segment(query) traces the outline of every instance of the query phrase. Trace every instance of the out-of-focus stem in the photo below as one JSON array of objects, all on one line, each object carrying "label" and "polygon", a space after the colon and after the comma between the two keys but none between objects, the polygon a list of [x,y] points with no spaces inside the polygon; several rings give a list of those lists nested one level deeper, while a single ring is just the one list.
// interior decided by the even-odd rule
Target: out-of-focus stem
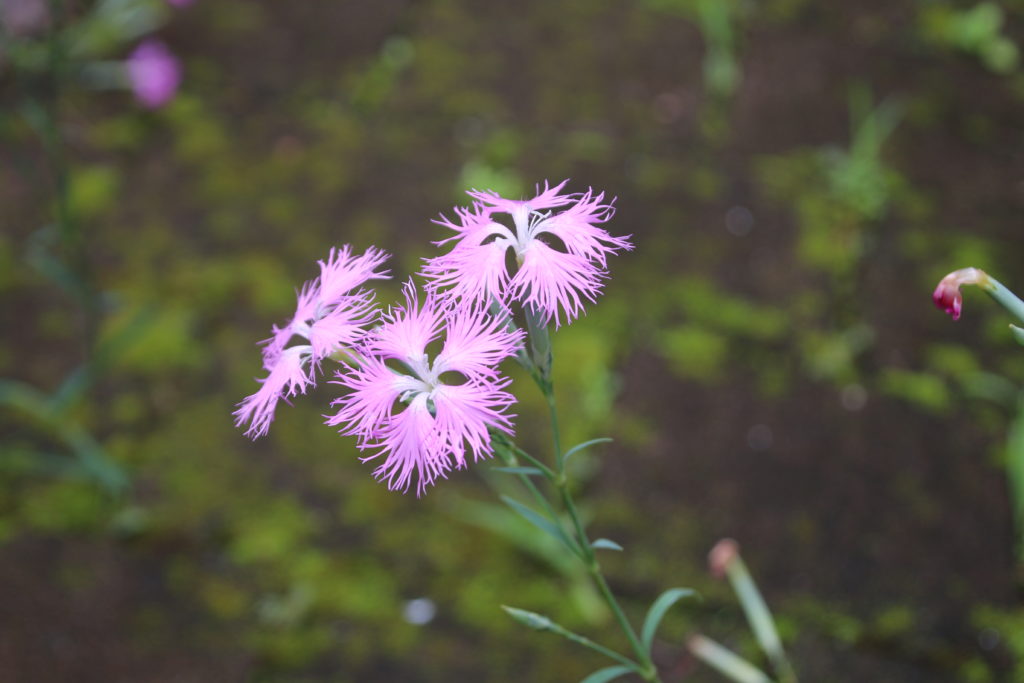
[{"label": "out-of-focus stem", "polygon": [[989,286],[983,288],[994,299],[1019,320],[1024,322],[1024,302],[1000,282],[988,276]]},{"label": "out-of-focus stem", "polygon": [[638,671],[636,663],[621,655],[581,635],[568,630],[556,623],[546,616],[525,610],[503,605],[502,607],[511,617],[533,629],[552,631],[570,640],[602,654],[634,671]]},{"label": "out-of-focus stem", "polygon": [[736,683],[772,683],[771,679],[763,672],[725,647],[711,639],[701,635],[694,635],[688,639],[687,646],[692,654]]},{"label": "out-of-focus stem", "polygon": [[50,13],[52,20],[48,41],[48,62],[49,90],[46,95],[47,102],[39,107],[40,119],[37,129],[54,173],[54,213],[64,259],[75,278],[78,290],[77,294],[83,309],[84,340],[87,354],[91,355],[97,332],[98,320],[98,300],[92,287],[90,271],[83,238],[72,209],[70,198],[70,176],[64,152],[64,139],[59,125],[62,81],[65,74],[66,48],[62,25],[65,12],[64,0],[50,0]]},{"label": "out-of-focus stem", "polygon": [[740,602],[752,630],[758,643],[769,659],[780,683],[797,683],[796,675],[786,655],[769,609],[740,555],[737,543],[730,539],[723,539],[713,548],[709,556],[712,572],[718,575],[724,574],[728,579]]}]

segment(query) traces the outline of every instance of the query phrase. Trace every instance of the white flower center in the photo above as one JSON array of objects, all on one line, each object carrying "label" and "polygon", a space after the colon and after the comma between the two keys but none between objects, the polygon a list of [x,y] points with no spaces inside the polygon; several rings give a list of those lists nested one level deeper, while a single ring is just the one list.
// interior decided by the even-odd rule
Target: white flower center
[{"label": "white flower center", "polygon": [[446,385],[440,381],[440,375],[445,369],[431,363],[426,353],[419,357],[406,359],[406,364],[415,376],[405,376],[409,381],[410,385],[403,393],[400,400],[406,402],[421,394],[425,394],[431,399],[438,389]]},{"label": "white flower center", "polygon": [[511,214],[515,227],[515,240],[513,244],[517,258],[521,261],[523,256],[539,233],[544,231],[542,224],[551,215],[532,210],[528,204],[524,203],[517,206]]}]

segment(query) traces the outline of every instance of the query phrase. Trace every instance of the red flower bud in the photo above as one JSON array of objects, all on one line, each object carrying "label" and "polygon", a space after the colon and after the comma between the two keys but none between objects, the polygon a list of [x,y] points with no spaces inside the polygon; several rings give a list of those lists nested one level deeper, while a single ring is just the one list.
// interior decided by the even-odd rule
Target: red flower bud
[{"label": "red flower bud", "polygon": [[962,285],[987,285],[989,280],[988,276],[984,271],[972,267],[958,270],[947,275],[940,281],[933,294],[933,300],[938,307],[951,315],[955,321],[960,317],[962,306],[962,296],[960,289]]}]

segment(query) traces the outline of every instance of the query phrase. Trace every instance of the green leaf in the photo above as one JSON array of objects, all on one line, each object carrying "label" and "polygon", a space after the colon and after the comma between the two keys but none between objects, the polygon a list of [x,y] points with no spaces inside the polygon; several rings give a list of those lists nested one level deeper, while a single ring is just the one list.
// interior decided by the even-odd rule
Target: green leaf
[{"label": "green leaf", "polygon": [[1011,324],[1009,326],[1014,337],[1017,342],[1023,346],[1024,346],[1024,328],[1019,327]]},{"label": "green leaf", "polygon": [[515,511],[525,519],[539,529],[551,535],[561,541],[574,552],[578,552],[575,544],[573,544],[560,526],[550,519],[544,516],[527,506],[508,496],[502,495],[501,499]]},{"label": "green leaf", "polygon": [[581,683],[606,683],[622,676],[633,672],[633,670],[624,666],[612,666],[595,671],[582,680]]},{"label": "green leaf", "polygon": [[745,660],[723,646],[712,640],[698,634],[690,637],[687,643],[688,648],[696,657],[736,683],[772,683],[771,679],[763,672]]},{"label": "green leaf", "polygon": [[514,466],[506,467],[495,467],[491,468],[492,471],[513,474],[518,474],[530,476],[543,476],[544,473],[539,469],[535,467],[526,467]]},{"label": "green leaf", "polygon": [[655,634],[660,623],[669,608],[681,599],[696,595],[694,589],[684,588],[675,588],[664,591],[652,604],[646,616],[642,627],[641,638],[645,649],[650,653]]},{"label": "green leaf", "polygon": [[577,452],[595,444],[613,442],[612,438],[603,437],[584,442],[573,447],[566,452],[563,457],[563,462],[567,461],[569,457]]},{"label": "green leaf", "polygon": [[6,406],[30,418],[35,426],[52,434],[62,441],[77,458],[82,472],[93,479],[111,493],[119,493],[127,487],[128,481],[121,468],[107,458],[102,448],[90,434],[72,422],[54,414],[51,409],[52,404],[47,396],[30,385],[12,380],[0,380],[0,406]]},{"label": "green leaf", "polygon": [[599,538],[591,543],[591,547],[595,549],[606,549],[618,551],[624,551],[623,547],[617,543],[607,538]]},{"label": "green leaf", "polygon": [[533,612],[503,605],[500,607],[515,620],[535,630],[548,630],[552,628],[553,622],[546,616]]},{"label": "green leaf", "polygon": [[500,607],[514,619],[535,630],[550,631],[618,662],[629,671],[639,672],[640,670],[637,664],[620,654],[581,635],[568,630],[544,615],[503,605]]}]

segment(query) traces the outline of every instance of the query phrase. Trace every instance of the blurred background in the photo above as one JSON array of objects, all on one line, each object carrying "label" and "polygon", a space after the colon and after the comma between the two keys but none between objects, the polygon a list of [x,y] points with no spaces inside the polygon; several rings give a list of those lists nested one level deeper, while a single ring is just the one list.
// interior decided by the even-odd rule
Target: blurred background
[{"label": "blurred background", "polygon": [[[705,554],[721,536],[736,537],[773,610],[804,681],[1024,681],[1024,609],[1015,511],[1024,497],[1024,419],[1017,410],[1024,355],[1006,330],[1007,317],[976,290],[967,292],[964,318],[955,325],[928,300],[940,277],[961,266],[983,267],[1012,288],[1023,289],[1024,77],[1016,45],[1024,38],[1024,2],[739,0],[257,2],[253,0],[0,0],[0,681],[572,681],[604,664],[595,654],[508,620],[499,603],[545,612],[571,629],[626,647],[582,570],[496,503],[487,463],[458,472],[420,499],[388,492],[320,417],[335,394],[330,384],[280,410],[269,437],[250,443],[231,422],[233,406],[258,386],[260,341],[291,315],[295,290],[335,244],[388,249],[399,282],[445,233],[429,220],[465,201],[468,186],[526,197],[537,182],[570,178],[573,192],[595,187],[618,197],[612,233],[633,235],[637,250],[615,258],[604,298],[555,340],[557,387],[569,443],[606,435],[616,440],[577,459],[575,473],[594,533],[626,546],[602,559],[611,583],[636,618],[664,587],[691,586],[703,594],[670,613],[654,652],[669,681],[722,681],[686,654],[682,639],[698,629],[759,662],[757,650],[729,588],[708,576]],[[516,383],[521,442],[540,453],[547,445],[541,396],[521,377]]]}]

